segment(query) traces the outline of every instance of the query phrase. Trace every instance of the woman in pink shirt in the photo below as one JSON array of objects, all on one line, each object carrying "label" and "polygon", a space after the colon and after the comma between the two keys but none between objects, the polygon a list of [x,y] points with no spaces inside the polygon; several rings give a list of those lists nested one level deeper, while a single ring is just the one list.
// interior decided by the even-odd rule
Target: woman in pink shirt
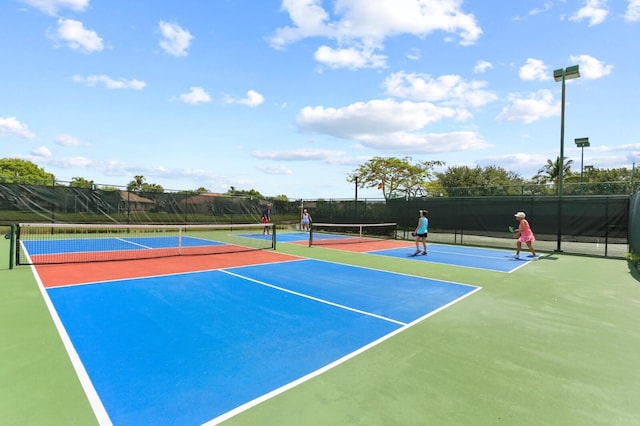
[{"label": "woman in pink shirt", "polygon": [[522,243],[524,242],[527,246],[532,254],[532,260],[536,260],[540,257],[536,253],[532,243],[535,241],[535,236],[527,220],[525,219],[526,215],[524,212],[518,212],[514,215],[519,222],[519,226],[517,230],[514,234],[514,238],[517,238],[517,249],[516,253],[513,257],[517,259],[520,254]]}]

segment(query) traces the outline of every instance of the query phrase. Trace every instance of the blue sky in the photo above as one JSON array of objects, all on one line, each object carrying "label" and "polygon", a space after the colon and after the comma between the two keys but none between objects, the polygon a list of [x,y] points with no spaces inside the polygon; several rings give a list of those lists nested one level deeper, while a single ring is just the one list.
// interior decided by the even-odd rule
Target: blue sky
[{"label": "blue sky", "polygon": [[[448,166],[497,165],[529,179],[549,160],[560,155],[561,84],[553,81],[553,70],[579,64],[581,77],[566,83],[565,155],[574,160],[573,170],[580,171],[581,158],[574,138],[588,137],[592,146],[584,150],[584,164],[600,168],[630,167],[640,160],[640,47],[640,0],[457,1],[453,0],[166,0],[157,2],[110,0],[4,0],[0,1],[0,156],[31,160],[61,180],[83,177],[103,185],[127,185],[137,174],[168,189],[205,189],[225,193],[229,188],[254,189],[269,197],[284,194],[291,198],[351,198],[355,187],[346,181],[348,174],[374,156],[410,157],[414,160],[441,160]],[[359,189],[358,197],[381,198],[378,189]]]}]

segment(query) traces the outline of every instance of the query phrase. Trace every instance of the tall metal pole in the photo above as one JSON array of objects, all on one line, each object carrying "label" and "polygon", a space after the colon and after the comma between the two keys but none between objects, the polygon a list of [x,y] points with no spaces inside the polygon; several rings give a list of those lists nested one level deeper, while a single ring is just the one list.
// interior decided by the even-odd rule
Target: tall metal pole
[{"label": "tall metal pole", "polygon": [[558,175],[558,206],[557,229],[557,246],[555,251],[561,252],[562,216],[562,206],[563,186],[564,164],[564,128],[565,106],[565,71],[563,68],[562,73],[562,81],[561,110],[561,124],[560,147],[560,154],[558,168],[559,166]]},{"label": "tall metal pole", "polygon": [[584,160],[584,144],[581,149],[582,149],[581,156],[581,169],[580,182],[582,186],[583,180],[583,172],[584,168],[583,164]]}]

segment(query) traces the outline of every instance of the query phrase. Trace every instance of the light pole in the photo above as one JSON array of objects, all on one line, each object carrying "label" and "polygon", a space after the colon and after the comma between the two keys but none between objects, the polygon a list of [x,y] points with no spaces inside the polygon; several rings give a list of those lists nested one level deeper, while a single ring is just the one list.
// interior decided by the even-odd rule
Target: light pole
[{"label": "light pole", "polygon": [[581,167],[580,182],[582,185],[583,181],[583,179],[584,165],[583,167],[584,159],[584,147],[588,147],[590,146],[589,139],[587,138],[575,138],[575,143],[577,147],[581,148],[582,152],[581,153]]},{"label": "light pole", "polygon": [[560,151],[558,177],[558,208],[557,231],[557,246],[556,251],[561,252],[562,209],[563,182],[564,166],[564,128],[565,106],[565,81],[571,79],[580,77],[579,68],[578,64],[565,68],[554,70],[553,74],[555,82],[562,81],[561,110],[561,124],[560,147]]}]

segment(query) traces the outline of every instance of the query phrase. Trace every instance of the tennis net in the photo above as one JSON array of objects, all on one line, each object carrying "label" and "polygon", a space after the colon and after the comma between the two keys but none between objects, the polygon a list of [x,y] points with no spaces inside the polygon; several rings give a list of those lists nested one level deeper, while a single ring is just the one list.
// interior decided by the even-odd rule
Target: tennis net
[{"label": "tennis net", "polygon": [[276,239],[276,224],[263,224],[187,225],[131,225],[111,224],[21,223],[16,226],[16,265],[29,265],[92,262],[143,259],[174,256],[218,254],[240,252],[265,249],[275,249]]},{"label": "tennis net", "polygon": [[381,223],[359,224],[314,223],[313,223],[310,225],[309,240],[309,246],[344,244],[366,243],[382,239],[397,239],[397,223]]}]

